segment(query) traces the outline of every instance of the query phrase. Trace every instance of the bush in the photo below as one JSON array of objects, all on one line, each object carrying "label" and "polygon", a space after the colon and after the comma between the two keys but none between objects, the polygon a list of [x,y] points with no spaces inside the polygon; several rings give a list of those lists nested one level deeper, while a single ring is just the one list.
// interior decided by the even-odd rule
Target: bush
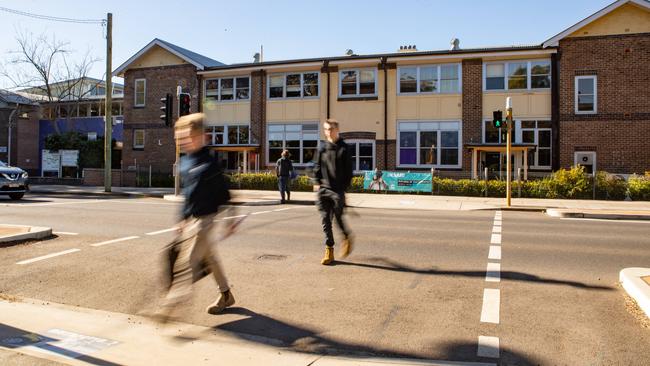
[{"label": "bush", "polygon": [[650,201],[650,172],[646,172],[644,176],[632,175],[629,179],[628,184],[628,188],[630,197],[634,200],[641,200]]},{"label": "bush", "polygon": [[596,175],[596,197],[599,199],[603,199],[622,200],[626,198],[628,187],[628,185],[624,178],[600,170]]},{"label": "bush", "polygon": [[[278,179],[276,175],[271,173],[243,173],[241,174],[233,174],[227,175],[231,189],[269,190],[278,190]],[[291,181],[291,190],[296,191],[313,191],[313,185],[309,177],[305,176],[299,176]]]},{"label": "bush", "polygon": [[543,179],[542,181],[546,186],[546,198],[560,198],[579,199],[590,198],[592,193],[590,178],[586,175],[582,166],[574,166],[569,170],[561,169],[555,172],[549,177]]}]

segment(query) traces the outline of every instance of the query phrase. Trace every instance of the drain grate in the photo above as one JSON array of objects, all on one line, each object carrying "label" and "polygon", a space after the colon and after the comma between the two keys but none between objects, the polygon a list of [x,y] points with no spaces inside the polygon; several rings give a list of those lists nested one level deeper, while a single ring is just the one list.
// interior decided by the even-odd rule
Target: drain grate
[{"label": "drain grate", "polygon": [[264,255],[258,256],[257,259],[260,260],[273,261],[277,261],[284,260],[288,258],[286,255],[285,255],[265,254]]}]

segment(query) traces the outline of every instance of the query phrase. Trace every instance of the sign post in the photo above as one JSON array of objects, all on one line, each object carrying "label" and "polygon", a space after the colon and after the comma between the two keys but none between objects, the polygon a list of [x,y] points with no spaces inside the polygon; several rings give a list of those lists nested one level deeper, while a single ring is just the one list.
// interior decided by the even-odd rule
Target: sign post
[{"label": "sign post", "polygon": [[507,180],[506,188],[507,192],[507,207],[511,207],[511,191],[512,171],[511,151],[512,129],[513,120],[512,115],[512,102],[511,97],[506,97],[506,111],[507,143],[506,153],[507,155],[506,160],[507,164],[507,172],[506,176]]}]

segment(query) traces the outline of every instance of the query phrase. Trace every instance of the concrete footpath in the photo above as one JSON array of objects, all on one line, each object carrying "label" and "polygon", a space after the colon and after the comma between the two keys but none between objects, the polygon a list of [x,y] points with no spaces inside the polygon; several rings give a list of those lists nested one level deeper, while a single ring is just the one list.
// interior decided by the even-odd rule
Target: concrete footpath
[{"label": "concrete footpath", "polygon": [[354,357],[300,353],[283,348],[221,334],[210,328],[185,323],[170,323],[164,326],[144,317],[76,307],[29,299],[19,299],[0,294],[0,348],[38,358],[73,365],[191,365],[204,364],[245,366],[249,365],[316,366],[431,365],[455,365],[482,366],[495,365],[490,363],[477,363],[386,358]]}]

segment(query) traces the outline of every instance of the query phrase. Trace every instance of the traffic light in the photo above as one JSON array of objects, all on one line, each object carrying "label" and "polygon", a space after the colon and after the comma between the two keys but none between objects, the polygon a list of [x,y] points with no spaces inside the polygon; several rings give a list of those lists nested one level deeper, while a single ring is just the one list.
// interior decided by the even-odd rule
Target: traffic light
[{"label": "traffic light", "polygon": [[164,105],[160,107],[161,113],[160,118],[164,121],[166,126],[171,126],[173,117],[173,95],[167,92],[166,97],[160,99],[161,103]]},{"label": "traffic light", "polygon": [[503,115],[501,110],[496,110],[498,111],[493,111],[493,126],[496,128],[500,128],[505,126],[506,122],[503,118]]},{"label": "traffic light", "polygon": [[180,93],[179,96],[179,117],[184,116],[190,114],[191,99],[189,93]]}]

